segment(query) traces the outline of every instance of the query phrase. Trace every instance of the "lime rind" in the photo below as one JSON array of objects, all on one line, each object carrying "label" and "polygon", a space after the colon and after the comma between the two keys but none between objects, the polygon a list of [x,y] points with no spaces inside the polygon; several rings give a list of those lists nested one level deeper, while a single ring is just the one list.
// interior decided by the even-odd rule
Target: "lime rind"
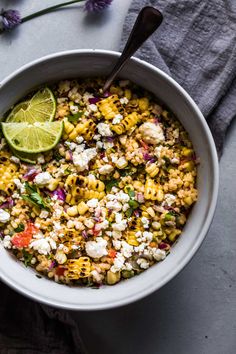
[{"label": "lime rind", "polygon": [[53,122],[37,122],[33,124],[25,123],[2,123],[2,130],[5,137],[8,143],[14,150],[30,154],[34,154],[51,150],[57,145],[61,137],[63,130],[63,121],[55,121]]},{"label": "lime rind", "polygon": [[56,101],[54,95],[50,89],[46,87],[36,92],[34,96],[28,101],[22,102],[15,106],[11,112],[7,117],[6,122],[13,122],[11,123],[24,122],[33,123],[38,121],[42,122],[49,121],[49,122],[53,120],[55,116],[56,110]]}]

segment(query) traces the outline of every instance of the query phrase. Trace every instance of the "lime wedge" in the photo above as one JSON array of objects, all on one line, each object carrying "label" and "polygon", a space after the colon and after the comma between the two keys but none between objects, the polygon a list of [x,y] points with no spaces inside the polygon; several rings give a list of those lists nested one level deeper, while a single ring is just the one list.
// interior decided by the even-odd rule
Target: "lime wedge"
[{"label": "lime wedge", "polygon": [[50,150],[56,146],[59,141],[63,131],[63,121],[55,121],[53,122],[36,122],[32,124],[26,123],[2,123],[2,130],[5,137],[10,146],[17,151],[28,153],[37,153],[46,151]]},{"label": "lime wedge", "polygon": [[52,92],[49,88],[43,88],[36,93],[31,99],[32,100],[22,102],[15,106],[14,108],[8,116],[5,122],[26,122],[30,123],[52,121],[55,115],[56,109],[56,101],[54,96]]},{"label": "lime wedge", "polygon": [[21,160],[22,161],[32,164],[36,164],[37,162],[37,160],[40,155],[41,154],[33,154],[22,152],[20,152],[14,149],[11,149],[14,155],[15,156]]}]

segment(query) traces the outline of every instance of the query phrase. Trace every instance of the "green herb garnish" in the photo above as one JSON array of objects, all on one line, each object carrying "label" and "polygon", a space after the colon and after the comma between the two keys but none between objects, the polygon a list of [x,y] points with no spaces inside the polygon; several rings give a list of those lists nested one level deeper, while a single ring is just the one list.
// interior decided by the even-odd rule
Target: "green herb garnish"
[{"label": "green herb garnish", "polygon": [[129,206],[133,209],[137,209],[139,207],[139,203],[135,200],[129,200],[128,205],[129,203]]},{"label": "green herb garnish", "polygon": [[25,250],[23,249],[22,251],[24,259],[24,263],[27,268],[31,262],[31,261],[33,257],[33,255],[29,253]]},{"label": "green herb garnish", "polygon": [[16,233],[24,231],[25,227],[23,223],[20,223],[17,228],[14,229],[14,230]]},{"label": "green herb garnish", "polygon": [[131,217],[134,211],[134,209],[132,208],[128,208],[130,209],[126,210],[125,214],[127,218]]},{"label": "green herb garnish", "polygon": [[83,111],[81,111],[73,115],[70,115],[67,117],[69,122],[74,123],[76,123],[83,115],[84,114]]},{"label": "green herb garnish", "polygon": [[114,179],[112,179],[110,180],[104,181],[106,187],[106,191],[109,192],[111,191],[112,187],[117,186],[118,186],[118,180]]},{"label": "green herb garnish", "polygon": [[22,195],[22,199],[31,203],[37,207],[48,210],[50,209],[49,206],[40,194],[40,193],[35,186],[31,186],[27,181],[25,184],[25,188],[28,195]]}]

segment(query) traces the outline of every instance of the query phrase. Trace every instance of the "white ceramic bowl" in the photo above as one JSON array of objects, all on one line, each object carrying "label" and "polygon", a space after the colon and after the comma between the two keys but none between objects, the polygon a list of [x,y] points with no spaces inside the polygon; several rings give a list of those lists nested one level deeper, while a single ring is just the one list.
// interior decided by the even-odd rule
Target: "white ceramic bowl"
[{"label": "white ceramic bowl", "polygon": [[[213,217],[217,199],[219,174],[217,154],[211,134],[203,116],[196,105],[183,88],[167,75],[155,67],[138,59],[132,58],[122,71],[120,76],[126,78],[151,91],[174,112],[189,133],[197,155],[201,161],[198,171],[198,186],[199,196],[181,236],[168,257],[162,262],[153,266],[143,273],[128,280],[120,282],[114,286],[104,286],[98,290],[87,288],[74,288],[59,284],[44,278],[38,280],[34,271],[19,262],[0,246],[0,276],[3,281],[14,289],[31,298],[46,304],[62,308],[77,310],[94,310],[110,308],[130,303],[147,295],[160,288],[175,276],[191,259],[201,244],[207,232]],[[29,91],[33,88],[43,83],[68,78],[100,76],[108,73],[119,56],[116,52],[100,50],[78,50],[54,54],[35,61],[23,67],[11,75],[2,82],[0,88],[0,116]]]}]

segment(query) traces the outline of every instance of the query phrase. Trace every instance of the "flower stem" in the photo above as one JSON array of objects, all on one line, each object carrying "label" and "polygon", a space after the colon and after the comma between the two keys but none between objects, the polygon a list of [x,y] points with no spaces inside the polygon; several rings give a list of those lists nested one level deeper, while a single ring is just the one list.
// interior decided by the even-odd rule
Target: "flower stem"
[{"label": "flower stem", "polygon": [[40,11],[34,13],[28,16],[24,17],[21,19],[21,23],[27,22],[28,21],[39,16],[43,15],[55,10],[55,9],[76,3],[84,1],[85,0],[74,0],[72,1],[66,2],[56,5],[49,7]]}]

